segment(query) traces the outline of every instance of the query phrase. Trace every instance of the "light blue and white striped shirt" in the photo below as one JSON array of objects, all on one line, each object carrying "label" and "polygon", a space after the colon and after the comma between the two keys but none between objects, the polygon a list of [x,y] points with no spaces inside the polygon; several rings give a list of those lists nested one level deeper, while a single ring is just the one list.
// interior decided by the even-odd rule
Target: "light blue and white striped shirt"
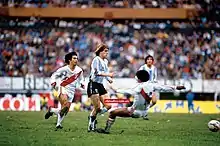
[{"label": "light blue and white striped shirt", "polygon": [[143,65],[138,69],[141,70],[146,70],[149,74],[150,78],[149,81],[151,81],[156,82],[157,80],[157,69],[154,65],[150,66],[152,67],[150,68],[145,64]]},{"label": "light blue and white striped shirt", "polygon": [[102,85],[105,77],[108,81],[113,79],[109,78],[111,77],[100,76],[101,73],[109,73],[108,62],[108,60],[106,59],[102,60],[104,59],[102,59],[98,56],[96,56],[93,60],[91,66],[90,80],[94,82],[101,83]]}]

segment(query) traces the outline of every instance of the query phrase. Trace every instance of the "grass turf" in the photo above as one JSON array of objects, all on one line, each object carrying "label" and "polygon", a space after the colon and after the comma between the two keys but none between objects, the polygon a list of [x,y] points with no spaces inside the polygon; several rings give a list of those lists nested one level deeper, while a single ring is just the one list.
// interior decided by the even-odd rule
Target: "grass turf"
[{"label": "grass turf", "polygon": [[[48,145],[57,145],[86,146],[90,145],[98,146],[109,145],[114,146],[118,145],[123,146],[123,145],[130,146],[140,146],[144,145],[151,146],[220,146],[220,132],[210,132],[207,127],[207,122],[212,118],[220,117],[217,115],[209,115],[197,114],[193,115],[185,114],[156,114],[152,113],[149,115],[150,121],[145,121],[141,119],[119,118],[116,121],[111,130],[111,134],[108,135],[96,133],[87,133],[87,121],[88,113],[82,112],[72,112],[67,115],[63,122],[64,129],[56,131],[55,130],[56,117],[52,117],[46,121],[44,118],[44,112],[4,112],[0,111],[0,146],[5,145],[30,146],[35,145],[39,146]],[[107,117],[107,113],[105,116],[98,116],[98,127],[104,127]],[[124,130],[123,134],[120,132]]]}]

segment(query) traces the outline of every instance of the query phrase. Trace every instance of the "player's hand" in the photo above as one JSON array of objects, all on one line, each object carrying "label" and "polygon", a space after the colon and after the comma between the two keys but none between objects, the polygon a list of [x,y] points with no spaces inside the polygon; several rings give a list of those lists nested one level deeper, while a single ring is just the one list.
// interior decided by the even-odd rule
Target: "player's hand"
[{"label": "player's hand", "polygon": [[56,86],[56,82],[55,82],[51,84],[51,85],[54,90]]},{"label": "player's hand", "polygon": [[179,90],[186,89],[185,86],[177,86],[176,89]]},{"label": "player's hand", "polygon": [[109,77],[113,78],[114,77],[114,73],[109,73]]}]

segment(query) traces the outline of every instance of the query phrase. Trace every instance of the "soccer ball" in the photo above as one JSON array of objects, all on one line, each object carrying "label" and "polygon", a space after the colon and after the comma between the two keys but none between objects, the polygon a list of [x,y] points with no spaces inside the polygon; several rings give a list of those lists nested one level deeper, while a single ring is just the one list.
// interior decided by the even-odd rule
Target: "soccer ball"
[{"label": "soccer ball", "polygon": [[220,129],[220,122],[216,120],[212,120],[208,122],[208,127],[210,131],[215,132],[219,131]]}]

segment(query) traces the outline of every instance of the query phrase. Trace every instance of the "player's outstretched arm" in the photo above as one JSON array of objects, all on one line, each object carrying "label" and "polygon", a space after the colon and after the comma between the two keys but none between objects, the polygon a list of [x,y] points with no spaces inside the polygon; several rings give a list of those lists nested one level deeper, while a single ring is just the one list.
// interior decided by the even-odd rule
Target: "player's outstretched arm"
[{"label": "player's outstretched arm", "polygon": [[165,85],[155,84],[153,88],[155,90],[153,91],[164,92],[175,92],[173,91],[178,90],[187,89],[183,86],[173,86]]},{"label": "player's outstretched arm", "polygon": [[118,89],[115,91],[119,93],[126,94],[126,93],[129,94],[134,95],[134,96],[139,93],[140,93],[140,92],[142,88],[142,86],[140,85],[135,86],[134,88],[128,89]]},{"label": "player's outstretched arm", "polygon": [[136,91],[135,91],[131,89],[117,89],[116,92],[119,93],[125,94],[129,94],[133,95],[136,94]]}]

